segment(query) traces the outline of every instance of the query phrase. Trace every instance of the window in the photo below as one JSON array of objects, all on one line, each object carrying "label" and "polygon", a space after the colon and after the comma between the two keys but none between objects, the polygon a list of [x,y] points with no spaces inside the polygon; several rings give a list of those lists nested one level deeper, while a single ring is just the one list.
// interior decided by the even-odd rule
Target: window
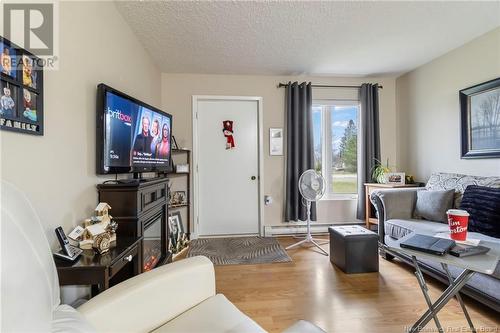
[{"label": "window", "polygon": [[359,101],[344,101],[330,100],[328,101],[315,101],[312,108],[313,114],[313,124],[315,169],[321,171],[327,183],[327,194],[331,197],[340,196],[348,194],[357,194],[357,163],[358,129]]}]

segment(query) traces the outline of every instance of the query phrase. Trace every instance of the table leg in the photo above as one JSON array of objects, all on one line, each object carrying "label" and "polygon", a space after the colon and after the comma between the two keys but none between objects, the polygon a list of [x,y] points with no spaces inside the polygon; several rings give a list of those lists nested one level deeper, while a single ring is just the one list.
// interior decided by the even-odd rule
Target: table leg
[{"label": "table leg", "polygon": [[444,332],[442,327],[437,316],[437,312],[434,308],[432,302],[428,293],[428,288],[426,284],[425,280],[421,271],[418,264],[416,256],[412,256],[412,260],[414,264],[416,270],[415,274],[418,282],[423,294],[429,309],[431,313],[439,332],[442,333]]},{"label": "table leg", "polygon": [[[459,303],[461,307],[465,317],[473,333],[476,333],[476,329],[475,329],[469,314],[461,297],[459,293],[458,292],[455,296]],[[448,268],[448,265],[444,263],[440,263],[443,269],[446,273],[450,284],[454,283],[453,282],[453,279],[451,274]]]},{"label": "table leg", "polygon": [[410,332],[418,332],[423,329],[427,323],[431,320],[435,313],[432,312],[438,313],[448,302],[452,298],[457,294],[464,285],[468,282],[475,272],[467,269],[465,269],[445,290],[437,300],[432,304],[434,311],[428,310],[423,314],[419,320],[414,324],[410,330]]},{"label": "table leg", "polygon": [[91,293],[92,297],[93,297],[104,291],[109,288],[109,277],[106,269],[102,273],[102,275],[98,284],[96,285],[92,285],[91,288]]}]

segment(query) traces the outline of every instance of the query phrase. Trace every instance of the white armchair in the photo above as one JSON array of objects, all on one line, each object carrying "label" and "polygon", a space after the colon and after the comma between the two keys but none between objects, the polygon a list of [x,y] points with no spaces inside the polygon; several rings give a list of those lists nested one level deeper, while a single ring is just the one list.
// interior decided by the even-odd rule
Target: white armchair
[{"label": "white armchair", "polygon": [[[105,291],[84,304],[76,310],[68,305],[61,305],[57,273],[48,242],[37,215],[25,196],[11,185],[0,181],[1,194],[1,332],[194,332],[265,332],[261,327],[240,311],[221,294],[215,294],[215,275],[212,263],[206,257],[194,257],[154,269],[125,281]],[[310,323],[301,321],[287,332],[323,332]]]}]

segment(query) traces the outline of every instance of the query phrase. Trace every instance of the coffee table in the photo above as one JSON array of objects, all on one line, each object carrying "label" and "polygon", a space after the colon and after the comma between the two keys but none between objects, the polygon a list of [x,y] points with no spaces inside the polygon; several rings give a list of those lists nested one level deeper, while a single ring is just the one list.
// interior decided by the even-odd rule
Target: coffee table
[{"label": "coffee table", "polygon": [[[500,257],[500,246],[497,244],[481,241],[480,244],[489,247],[490,251],[484,254],[461,258],[446,254],[442,256],[425,253],[400,247],[400,243],[416,234],[412,233],[400,239],[393,245],[388,247],[393,251],[411,257],[416,271],[415,274],[429,309],[421,316],[411,328],[409,332],[419,332],[426,326],[429,321],[433,319],[439,331],[444,332],[437,316],[438,312],[454,297],[456,297],[463,311],[465,317],[472,331],[476,332],[469,314],[459,293],[460,289],[465,285],[476,272],[491,275],[494,273]],[[428,288],[418,263],[417,258],[435,261],[440,263],[447,276],[449,281],[449,285],[437,300],[433,304],[428,293]],[[463,269],[463,270],[454,280],[448,268],[448,264]]]}]

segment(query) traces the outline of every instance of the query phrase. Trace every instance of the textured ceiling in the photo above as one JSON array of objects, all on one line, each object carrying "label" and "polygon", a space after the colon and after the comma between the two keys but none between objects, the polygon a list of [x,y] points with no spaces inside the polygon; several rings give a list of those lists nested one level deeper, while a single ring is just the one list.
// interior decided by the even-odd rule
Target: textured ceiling
[{"label": "textured ceiling", "polygon": [[115,5],[163,72],[180,73],[257,74],[293,75],[300,74],[366,76],[399,74],[413,69],[491,30],[500,25],[500,2],[339,2],[293,2],[285,1],[263,2],[232,1],[228,2],[118,1]]}]

